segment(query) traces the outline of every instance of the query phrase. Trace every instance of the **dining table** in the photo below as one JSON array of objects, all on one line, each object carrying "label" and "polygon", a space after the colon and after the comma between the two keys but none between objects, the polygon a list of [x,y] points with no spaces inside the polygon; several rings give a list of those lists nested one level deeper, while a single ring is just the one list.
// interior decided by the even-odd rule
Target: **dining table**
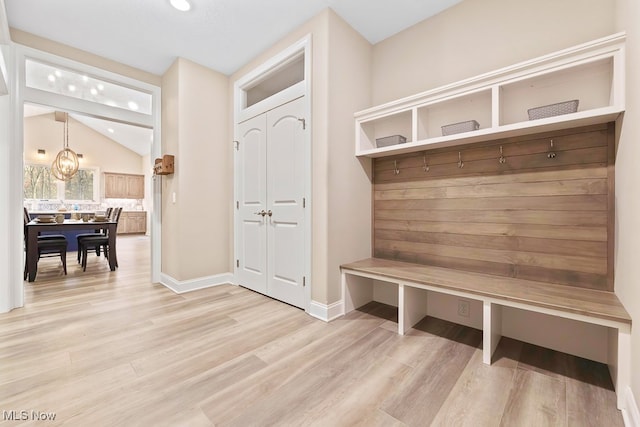
[{"label": "dining table", "polygon": [[111,271],[115,271],[117,266],[116,238],[117,222],[108,220],[99,222],[92,220],[87,221],[72,219],[66,219],[62,222],[41,222],[36,218],[27,223],[25,227],[26,239],[26,259],[28,275],[28,281],[33,283],[37,274],[37,266],[39,257],[38,250],[38,236],[44,232],[60,232],[70,230],[77,230],[81,232],[89,230],[105,230],[108,238],[109,253],[108,262]]}]

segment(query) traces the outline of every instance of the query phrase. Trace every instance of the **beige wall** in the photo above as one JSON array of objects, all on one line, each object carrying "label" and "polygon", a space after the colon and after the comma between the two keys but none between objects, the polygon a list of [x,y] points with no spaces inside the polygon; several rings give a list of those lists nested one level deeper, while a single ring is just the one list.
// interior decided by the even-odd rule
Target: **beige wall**
[{"label": "beige wall", "polygon": [[[229,214],[232,201],[229,182],[232,178],[232,165],[227,160],[232,147],[231,139],[228,135],[228,78],[219,73],[184,59],[179,58],[162,77],[163,99],[162,117],[163,127],[162,154],[173,154],[175,158],[175,174],[162,176],[162,272],[180,281],[206,277],[230,272],[229,263],[229,240],[231,235]],[[172,202],[174,193],[176,202]]]},{"label": "beige wall", "polygon": [[16,43],[60,56],[105,70],[145,82],[153,85],[160,86],[161,82],[161,77],[105,58],[92,53],[81,50],[62,44],[19,30],[11,28],[10,31],[12,41]]},{"label": "beige wall", "polygon": [[[83,153],[81,167],[98,167],[101,173],[108,172],[143,174],[142,156],[121,145],[70,117],[69,122],[69,147],[77,153]],[[55,121],[53,113],[24,118],[24,159],[25,163],[45,164],[50,165],[57,154],[63,147],[63,123]],[[43,149],[47,152],[45,159],[40,159],[37,154],[37,149]]]},{"label": "beige wall", "polygon": [[640,268],[638,257],[640,251],[640,199],[637,194],[640,183],[640,170],[637,163],[640,158],[640,123],[638,119],[640,112],[640,97],[635,82],[640,72],[640,3],[636,0],[618,0],[618,14],[617,29],[627,31],[626,79],[626,110],[619,139],[616,160],[616,227],[615,286],[616,292],[634,320],[632,331],[632,348],[631,387],[636,400],[636,406],[640,407],[640,330],[637,323],[640,319]]},{"label": "beige wall", "polygon": [[[363,38],[347,25],[331,9],[327,9],[288,35],[231,76],[229,86],[231,95],[234,83],[240,78],[308,34],[312,36],[312,184],[312,299],[325,305],[340,300],[339,264],[355,260],[361,253],[364,258],[370,254],[370,183],[366,174],[366,163],[364,168],[354,157],[353,125],[353,113],[369,104],[370,70],[370,45]],[[231,96],[229,107],[231,112],[233,104]]]},{"label": "beige wall", "polygon": [[372,98],[374,105],[403,97],[503,67],[525,60],[613,33],[614,27],[615,0],[549,0],[531,1],[495,0],[465,0],[457,5],[374,46]]},{"label": "beige wall", "polygon": [[355,158],[354,125],[354,113],[369,106],[371,95],[371,60],[372,46],[360,35],[335,13],[331,12],[329,16],[328,85],[328,117],[327,138],[328,150],[327,169],[328,187],[327,268],[327,302],[331,303],[342,299],[339,265],[371,256],[371,160]]},{"label": "beige wall", "polygon": [[161,111],[162,131],[161,154],[175,154],[175,174],[156,178],[161,180],[161,222],[162,232],[161,244],[162,250],[161,271],[177,279],[180,273],[180,259],[179,218],[178,211],[179,205],[172,203],[172,192],[178,191],[181,165],[179,153],[179,61],[175,61],[162,77]]}]

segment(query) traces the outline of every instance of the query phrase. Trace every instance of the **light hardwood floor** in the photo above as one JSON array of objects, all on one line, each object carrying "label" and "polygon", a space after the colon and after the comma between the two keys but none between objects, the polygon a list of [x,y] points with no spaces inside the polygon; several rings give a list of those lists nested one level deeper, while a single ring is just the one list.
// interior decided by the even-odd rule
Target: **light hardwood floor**
[{"label": "light hardwood floor", "polygon": [[300,310],[231,284],[180,295],[149,281],[149,243],[144,236],[118,236],[120,269],[110,273],[104,259],[90,256],[86,273],[76,264],[75,253],[69,253],[69,276],[61,276],[59,259],[42,259],[36,282],[26,284],[26,307],[0,315],[0,410],[4,419],[9,415],[32,417],[34,411],[56,413],[55,422],[0,420],[0,425],[141,426],[302,426],[424,426],[428,425],[509,426],[623,426],[606,366],[513,340],[502,339],[492,366],[482,364],[480,331],[427,317],[405,336],[396,335],[396,309],[375,302],[329,324],[315,319]]}]

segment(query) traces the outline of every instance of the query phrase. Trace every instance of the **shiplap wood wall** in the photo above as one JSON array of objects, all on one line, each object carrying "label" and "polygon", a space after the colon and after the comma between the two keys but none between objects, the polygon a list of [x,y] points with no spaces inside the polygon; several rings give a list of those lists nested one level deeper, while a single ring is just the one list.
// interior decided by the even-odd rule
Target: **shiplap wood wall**
[{"label": "shiplap wood wall", "polygon": [[[463,270],[609,291],[613,291],[614,172],[615,129],[612,123],[476,144],[376,159],[374,163],[374,233],[374,257],[400,260]],[[505,160],[500,162],[500,146]],[[551,151],[556,157],[548,158]]]}]

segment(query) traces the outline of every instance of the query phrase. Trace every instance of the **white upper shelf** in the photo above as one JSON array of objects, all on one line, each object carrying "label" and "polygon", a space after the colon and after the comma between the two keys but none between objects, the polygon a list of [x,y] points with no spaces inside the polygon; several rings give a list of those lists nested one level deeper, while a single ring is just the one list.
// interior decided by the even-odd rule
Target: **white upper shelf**
[{"label": "white upper shelf", "polygon": [[[478,76],[374,107],[355,114],[356,156],[379,157],[504,138],[534,133],[614,121],[624,112],[625,78],[624,53],[625,33],[619,33]],[[527,109],[565,101],[579,99],[578,112],[534,120],[528,120]],[[475,119],[481,125],[478,130],[442,137],[441,126]],[[393,135],[401,135],[407,138],[406,143],[380,148],[376,147],[376,139]]]}]

